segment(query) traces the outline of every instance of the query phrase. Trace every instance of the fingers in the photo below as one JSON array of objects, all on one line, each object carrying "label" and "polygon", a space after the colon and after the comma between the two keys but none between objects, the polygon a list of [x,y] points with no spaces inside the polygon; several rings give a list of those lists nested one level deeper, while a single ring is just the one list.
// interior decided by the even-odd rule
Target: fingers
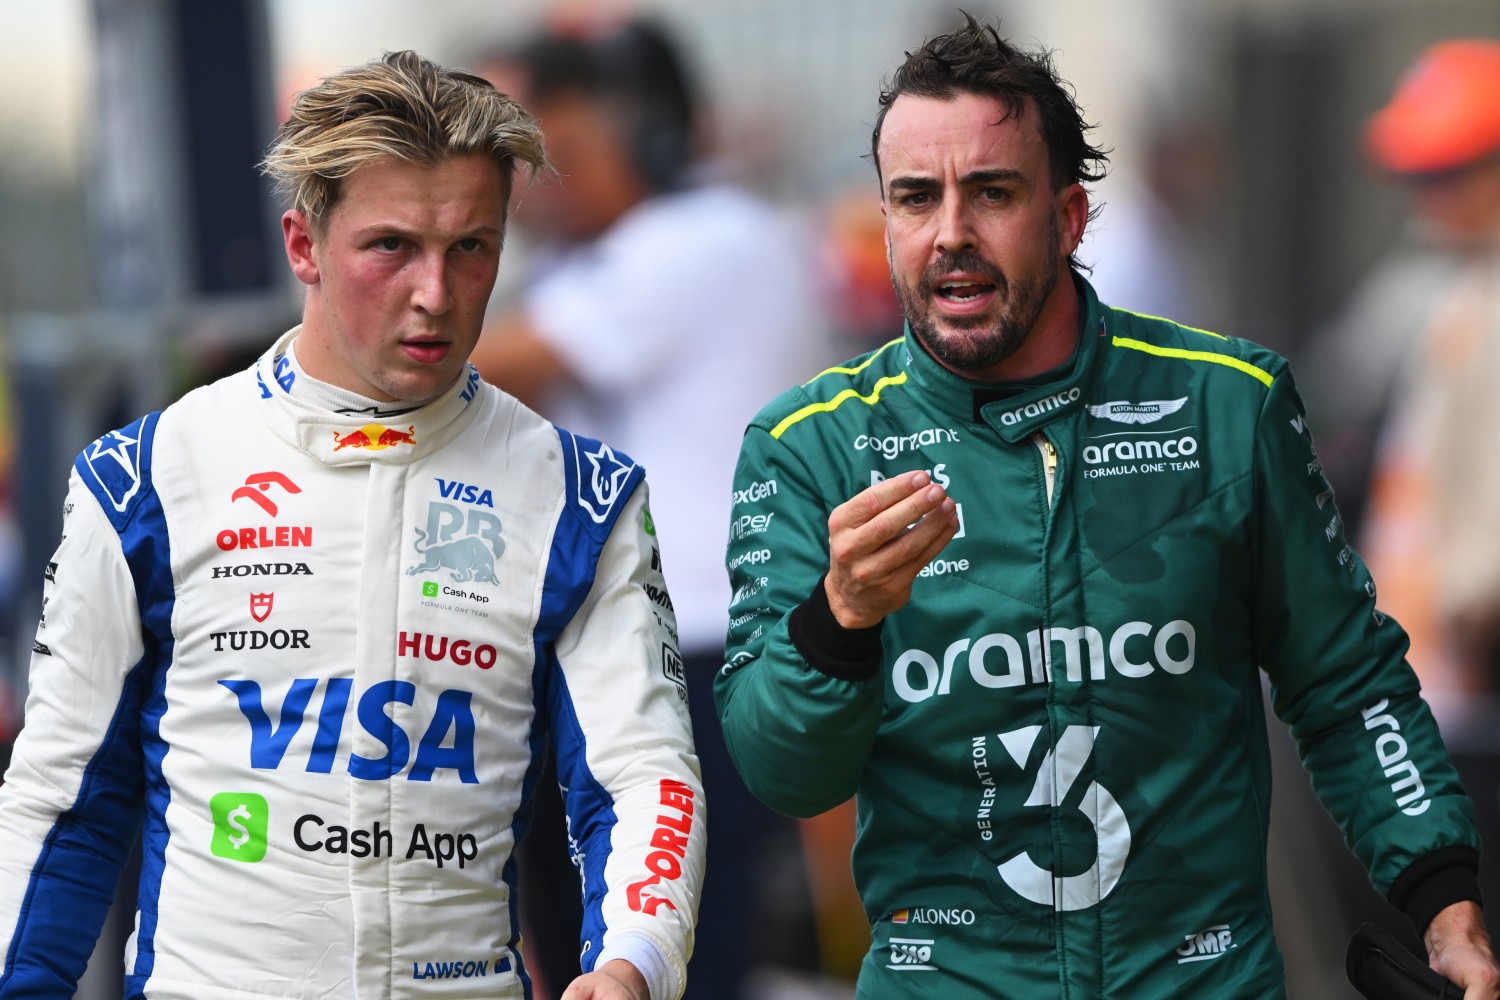
[{"label": "fingers", "polygon": [[946,493],[941,486],[934,484],[925,472],[917,471],[877,483],[834,510],[829,519],[830,540],[840,546],[842,558],[855,558],[872,553],[888,543],[900,539],[946,500]]},{"label": "fingers", "polygon": [[830,568],[824,583],[832,612],[845,628],[869,627],[906,604],[916,575],[937,555],[959,530],[955,503],[920,470],[877,483],[838,508],[829,516]]}]

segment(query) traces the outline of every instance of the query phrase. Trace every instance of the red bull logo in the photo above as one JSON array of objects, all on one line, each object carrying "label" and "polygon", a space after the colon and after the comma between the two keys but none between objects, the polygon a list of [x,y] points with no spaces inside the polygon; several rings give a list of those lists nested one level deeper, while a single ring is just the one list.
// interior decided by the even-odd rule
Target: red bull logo
[{"label": "red bull logo", "polygon": [[334,452],[349,447],[373,450],[382,450],[404,444],[415,445],[414,425],[410,425],[406,431],[374,424],[367,424],[360,428],[341,436],[337,431],[332,432],[335,441]]}]

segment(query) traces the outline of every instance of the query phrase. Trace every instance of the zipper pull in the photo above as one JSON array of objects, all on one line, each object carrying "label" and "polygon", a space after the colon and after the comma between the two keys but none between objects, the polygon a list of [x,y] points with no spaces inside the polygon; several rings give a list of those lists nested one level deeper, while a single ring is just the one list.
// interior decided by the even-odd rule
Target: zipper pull
[{"label": "zipper pull", "polygon": [[1037,443],[1043,454],[1047,497],[1049,505],[1052,501],[1058,460],[1058,455],[1055,447],[1045,433],[1038,431],[1035,436]]}]

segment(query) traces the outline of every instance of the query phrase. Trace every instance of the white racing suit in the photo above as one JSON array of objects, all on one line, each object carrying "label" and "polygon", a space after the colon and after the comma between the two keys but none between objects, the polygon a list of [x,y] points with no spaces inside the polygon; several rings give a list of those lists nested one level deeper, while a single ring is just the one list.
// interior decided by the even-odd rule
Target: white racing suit
[{"label": "white racing suit", "polygon": [[681,994],[703,866],[705,814],[673,625],[641,468],[605,445],[556,429],[473,372],[432,404],[383,421],[314,408],[289,392],[296,373],[283,355],[295,329],[248,370],[198,390],[83,450],[70,477],[62,542],[48,570],[23,730],[0,796],[0,996],[73,996],[138,830],[143,856],[135,931],[126,952],[125,995],[157,998],[530,997],[521,957],[513,846],[523,834],[545,741],[554,742],[584,896],[583,968],[625,957],[646,969],[656,1000]]}]

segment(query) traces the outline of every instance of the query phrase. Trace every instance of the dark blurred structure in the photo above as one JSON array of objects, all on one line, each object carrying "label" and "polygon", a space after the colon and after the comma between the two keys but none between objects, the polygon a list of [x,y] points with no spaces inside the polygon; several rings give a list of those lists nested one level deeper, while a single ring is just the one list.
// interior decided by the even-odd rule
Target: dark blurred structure
[{"label": "dark blurred structure", "polygon": [[[185,341],[207,318],[248,338],[278,330],[288,301],[281,283],[275,205],[255,166],[274,129],[266,0],[227,0],[209,5],[183,0],[90,0],[96,55],[94,144],[84,201],[92,273],[80,277],[81,286],[95,290],[91,308],[71,314],[28,312],[7,317],[9,375],[15,422],[14,508],[24,543],[20,555],[21,595],[5,612],[4,644],[15,651],[12,678],[22,691],[44,568],[58,540],[62,500],[72,457],[94,437],[139,413],[160,407],[199,380]],[[108,1000],[121,995],[123,946],[132,926],[134,867],[123,876],[119,898],[77,996],[83,1000]]]}]

